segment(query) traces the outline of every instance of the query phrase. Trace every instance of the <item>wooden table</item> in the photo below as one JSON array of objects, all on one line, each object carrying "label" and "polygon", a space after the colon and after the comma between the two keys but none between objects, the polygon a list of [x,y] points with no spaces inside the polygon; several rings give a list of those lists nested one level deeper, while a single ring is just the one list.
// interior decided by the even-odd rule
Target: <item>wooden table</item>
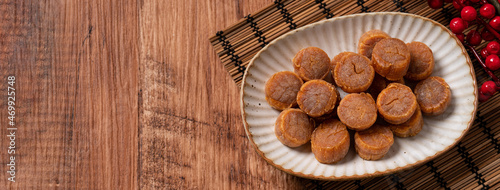
[{"label": "wooden table", "polygon": [[[248,142],[241,121],[239,99],[239,90],[225,70],[209,42],[209,37],[247,15],[269,4],[272,0],[252,0],[124,1],[28,1],[0,0],[0,155],[1,167],[0,189],[36,189],[136,189],[140,188],[211,189],[220,188],[279,189],[302,188],[306,180],[289,175],[267,164]],[[9,120],[8,93],[15,90],[15,118]],[[15,182],[8,181],[9,171],[10,156],[14,156],[15,168]],[[8,76],[15,76],[15,84],[9,85]],[[15,143],[14,154],[8,154],[9,146]],[[15,131],[15,141],[7,136]],[[18,130],[8,130],[9,126]]]}]

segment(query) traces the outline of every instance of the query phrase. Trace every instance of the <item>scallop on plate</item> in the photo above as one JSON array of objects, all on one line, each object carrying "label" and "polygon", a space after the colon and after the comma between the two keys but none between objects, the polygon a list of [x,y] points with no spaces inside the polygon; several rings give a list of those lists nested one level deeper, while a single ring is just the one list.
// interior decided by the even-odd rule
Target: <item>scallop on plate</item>
[{"label": "scallop on plate", "polygon": [[[411,14],[386,12],[349,15],[330,19],[308,25],[290,32],[276,39],[258,52],[250,62],[244,75],[241,96],[241,104],[243,121],[247,136],[258,152],[268,163],[283,171],[298,176],[312,179],[333,180],[356,179],[387,174],[411,168],[427,162],[455,146],[466,133],[472,124],[475,116],[477,105],[477,85],[473,67],[470,59],[465,49],[457,38],[445,27],[437,22],[427,18]],[[450,105],[442,115],[436,116],[424,116],[424,125],[420,133],[413,137],[405,138],[395,137],[393,145],[388,152],[382,159],[375,161],[367,161],[358,156],[352,146],[345,158],[335,164],[323,164],[318,162],[311,151],[310,143],[296,148],[290,148],[282,144],[275,135],[274,124],[280,112],[272,108],[265,99],[265,82],[275,73],[281,71],[293,71],[292,59],[297,52],[303,48],[313,46],[321,48],[332,58],[339,53],[345,51],[356,52],[358,40],[363,33],[373,29],[382,30],[394,38],[398,38],[406,42],[419,41],[425,43],[432,49],[435,60],[435,66],[431,76],[440,76],[449,84],[452,94]],[[347,94],[337,87],[343,98]]]}]

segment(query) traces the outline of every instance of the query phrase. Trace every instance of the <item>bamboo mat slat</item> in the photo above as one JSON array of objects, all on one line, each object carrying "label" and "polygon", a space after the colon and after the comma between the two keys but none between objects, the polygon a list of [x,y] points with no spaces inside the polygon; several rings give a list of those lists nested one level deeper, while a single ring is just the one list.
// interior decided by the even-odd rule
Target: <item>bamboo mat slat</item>
[{"label": "bamboo mat slat", "polygon": [[[248,15],[242,20],[211,37],[210,41],[225,67],[238,86],[240,86],[246,66],[254,55],[267,44],[278,37],[292,30],[324,19],[363,12],[392,12],[396,11],[417,14],[434,20],[448,26],[451,19],[459,15],[451,4],[446,4],[443,8],[436,10],[429,8],[426,1],[396,0],[360,0],[348,1],[326,0],[279,0],[253,14]],[[394,174],[379,177],[348,181],[319,181],[311,180],[304,186],[310,189],[435,189],[498,189],[500,185],[500,141],[500,96],[497,94],[488,101],[479,105],[477,115],[474,123],[470,130],[460,143],[447,152],[426,164]],[[475,59],[471,56],[479,85],[490,79]],[[485,42],[478,47],[478,51],[485,46]],[[500,70],[494,73],[500,75]]]}]

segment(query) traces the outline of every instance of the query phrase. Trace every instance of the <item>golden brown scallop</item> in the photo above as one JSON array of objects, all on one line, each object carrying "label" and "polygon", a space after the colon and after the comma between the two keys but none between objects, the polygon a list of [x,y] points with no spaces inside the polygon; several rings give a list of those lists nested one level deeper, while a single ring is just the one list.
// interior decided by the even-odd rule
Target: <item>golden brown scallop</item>
[{"label": "golden brown scallop", "polygon": [[404,123],[398,125],[390,124],[389,126],[391,130],[394,134],[395,135],[399,137],[409,137],[417,135],[421,130],[423,126],[424,123],[421,111],[419,107],[417,105],[417,109],[410,119]]},{"label": "golden brown scallop", "polygon": [[375,125],[366,130],[362,131],[357,131],[354,136],[355,146],[356,151],[360,157],[366,160],[378,160],[384,157],[394,143],[394,139],[393,134],[389,128],[381,125],[375,124]]},{"label": "golden brown scallop", "polygon": [[297,94],[303,84],[302,80],[299,76],[294,73],[290,71],[282,71],[276,73],[266,82],[265,87],[265,97],[270,106],[278,110],[283,110],[292,106],[296,105]]},{"label": "golden brown scallop", "polygon": [[[368,94],[369,92],[375,100],[376,99],[381,91],[386,88],[388,84],[392,83],[392,81],[390,81],[379,75],[380,74],[375,73],[375,76],[373,81],[371,85],[368,90]],[[405,84],[405,82],[403,78],[401,80],[395,81],[393,81],[401,84]]]},{"label": "golden brown scallop", "polygon": [[334,70],[337,63],[338,62],[342,61],[345,55],[352,54],[354,54],[354,52],[342,52],[332,58],[332,59],[330,63],[331,75],[332,82],[328,81],[330,80],[325,80],[335,85],[338,85],[335,83],[334,74]]},{"label": "golden brown scallop", "polygon": [[339,118],[349,129],[359,131],[364,130],[368,128],[374,124],[377,118],[377,110],[375,102],[371,95],[366,93],[362,93],[358,94],[357,93],[349,94],[342,99],[337,109],[337,114]]},{"label": "golden brown scallop", "polygon": [[345,56],[350,54],[354,54],[354,52],[342,52],[337,55],[335,56],[334,57],[331,61],[330,67],[332,71],[333,74],[333,71],[337,63],[343,61],[343,60]]},{"label": "golden brown scallop", "polygon": [[373,50],[372,57],[372,63],[374,68],[377,73],[391,81],[395,81],[399,80],[405,76],[409,67],[410,59],[410,53],[406,44],[402,41],[398,39],[394,38],[388,38],[380,41],[376,44]]},{"label": "golden brown scallop", "polygon": [[336,84],[344,91],[350,93],[354,93],[366,91],[370,86],[373,80],[375,73],[374,69],[371,65],[370,60],[364,56],[354,53],[350,53],[343,56],[341,60],[336,63],[334,71],[333,71]]},{"label": "golden brown scallop", "polygon": [[451,98],[451,91],[449,86],[442,77],[432,76],[418,83],[414,90],[416,97],[418,103],[423,113],[427,115],[439,115],[443,113],[447,108],[450,102]]},{"label": "golden brown scallop", "polygon": [[339,92],[336,89],[337,97],[337,98],[335,106],[331,113],[325,114],[321,116],[313,118],[314,119],[316,123],[321,123],[325,121],[326,120],[336,118],[338,119],[337,110],[339,104],[341,100]]},{"label": "golden brown scallop", "polygon": [[417,103],[415,95],[412,92],[410,88],[402,84],[396,83],[391,83],[380,93],[378,97],[376,102],[378,111],[384,119],[388,122],[392,124],[400,124],[406,122],[414,113],[417,107]]},{"label": "golden brown scallop", "polygon": [[416,81],[419,81],[427,78],[431,75],[434,68],[434,59],[432,51],[425,43],[419,42],[413,41],[415,42],[408,43],[407,46],[410,52],[410,64],[407,72],[405,78]]},{"label": "golden brown scallop", "polygon": [[289,147],[297,147],[302,145],[310,141],[312,133],[315,127],[315,123],[313,119],[309,118],[303,111],[299,109],[290,108],[281,112],[277,119],[275,123],[275,134],[280,142]]},{"label": "golden brown scallop", "polygon": [[375,44],[381,40],[386,39],[391,37],[386,33],[382,31],[378,30],[371,30],[366,32],[360,37],[358,44],[358,53],[371,59],[372,55],[373,47],[374,49]]},{"label": "golden brown scallop", "polygon": [[347,153],[349,149],[350,143],[350,137],[345,125],[336,119],[331,119],[325,121],[318,126],[314,131],[311,138],[311,145],[312,151],[318,161],[325,164],[330,164],[335,163],[339,161],[344,158]]},{"label": "golden brown scallop", "polygon": [[324,79],[328,74],[330,70],[330,59],[326,53],[322,49],[315,47],[308,47],[301,50],[297,53],[293,59],[293,63],[294,71],[305,81],[316,79]]},{"label": "golden brown scallop", "polygon": [[338,97],[339,95],[335,87],[331,84],[323,80],[312,80],[305,83],[300,89],[297,95],[297,102],[300,108],[311,117],[319,117],[325,114],[328,114],[332,112],[334,108],[337,103]]}]

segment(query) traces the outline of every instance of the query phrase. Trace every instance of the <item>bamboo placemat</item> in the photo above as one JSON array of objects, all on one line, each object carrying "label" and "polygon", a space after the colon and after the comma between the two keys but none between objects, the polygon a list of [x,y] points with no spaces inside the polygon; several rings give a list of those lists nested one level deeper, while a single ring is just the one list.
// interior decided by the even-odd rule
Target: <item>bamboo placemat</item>
[{"label": "bamboo placemat", "polygon": [[[257,12],[247,16],[242,20],[211,37],[210,41],[225,67],[239,87],[246,66],[252,57],[263,47],[276,38],[292,30],[320,20],[346,15],[365,12],[389,12],[400,11],[420,15],[434,20],[448,26],[451,19],[459,14],[449,2],[444,8],[436,10],[429,8],[426,1],[420,0],[416,1],[408,0],[358,0],[350,1],[328,0],[302,0],[298,1],[288,0],[277,1]],[[312,180],[305,186],[309,188],[322,189],[385,189],[389,188],[406,189],[434,189],[438,188],[451,189],[500,189],[500,96],[497,94],[488,101],[479,105],[478,110],[474,124],[461,142],[449,151],[429,162],[416,168],[385,176],[360,180],[346,181],[316,181]],[[479,85],[490,79],[471,54]],[[486,45],[482,44],[478,49]],[[497,77],[500,72],[496,71]]]}]

